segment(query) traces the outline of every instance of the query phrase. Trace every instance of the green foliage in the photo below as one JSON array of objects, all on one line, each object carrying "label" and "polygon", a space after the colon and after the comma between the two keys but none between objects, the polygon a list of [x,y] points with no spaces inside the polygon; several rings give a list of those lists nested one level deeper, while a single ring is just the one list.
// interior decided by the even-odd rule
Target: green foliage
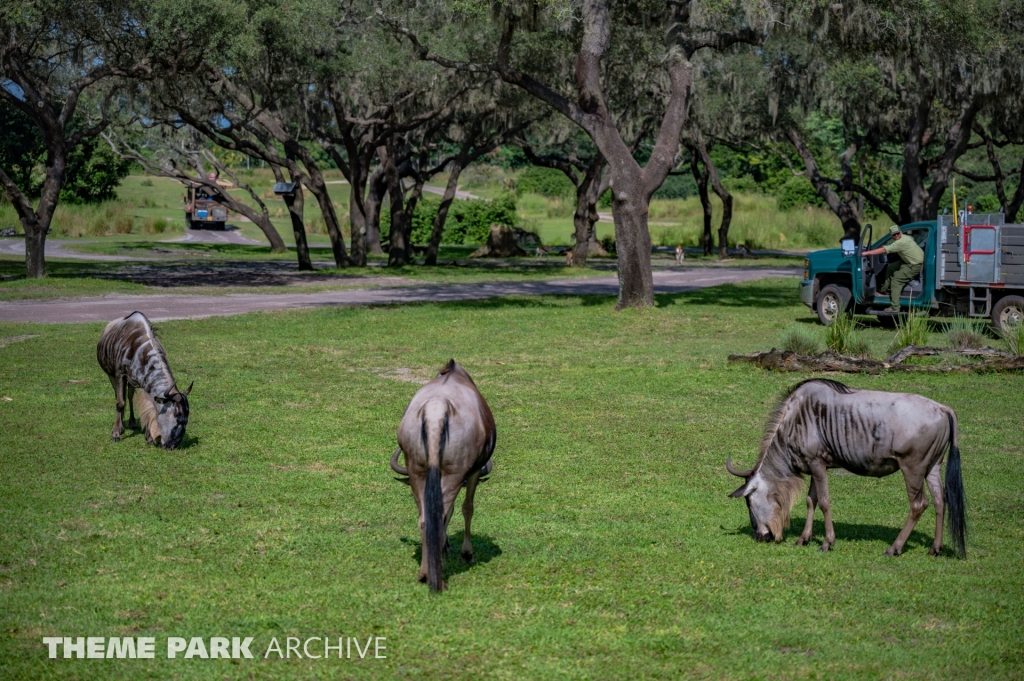
[{"label": "green foliage", "polygon": [[1020,356],[1024,355],[1024,323],[1009,325],[1001,334],[1003,339],[1007,344],[1009,351],[1016,356]]},{"label": "green foliage", "polygon": [[989,193],[977,197],[974,201],[974,211],[978,213],[995,213],[1000,211],[1001,207],[1000,201],[995,194]]},{"label": "green foliage", "polygon": [[[491,223],[515,227],[518,223],[515,194],[507,191],[492,201],[482,199],[460,200],[453,201],[448,211],[441,243],[448,245],[475,244],[485,243],[489,235]],[[415,244],[425,244],[429,242],[433,227],[433,222],[439,210],[440,200],[432,197],[423,197],[418,203],[412,219],[411,241]],[[386,231],[389,223],[387,211],[382,211],[381,219],[382,231]]]},{"label": "green foliage", "polygon": [[685,174],[673,175],[668,176],[660,188],[654,193],[652,198],[659,199],[685,199],[698,194],[697,184],[690,172]]},{"label": "green foliage", "polygon": [[[60,202],[71,204],[99,203],[115,198],[117,188],[130,171],[131,163],[117,157],[100,137],[87,137],[68,153],[63,189],[60,194]],[[0,164],[28,198],[38,198],[44,182],[41,165],[45,162],[46,150],[42,137],[35,125],[27,116],[4,100],[0,98]]]},{"label": "green foliage", "polygon": [[549,197],[557,197],[573,195],[575,189],[572,183],[566,175],[557,169],[537,166],[530,166],[518,176],[516,183],[516,193],[520,195],[527,193],[533,193]]},{"label": "green foliage", "polygon": [[912,311],[897,319],[895,336],[889,347],[889,352],[896,352],[911,345],[920,347],[928,344],[928,313],[916,313]]},{"label": "green foliage", "polygon": [[947,345],[953,350],[974,349],[983,347],[985,343],[985,337],[983,333],[984,321],[956,315],[951,322],[945,325],[943,329],[946,336]]},{"label": "green foliage", "polygon": [[811,356],[818,354],[821,350],[821,340],[818,334],[814,331],[801,326],[792,326],[785,331],[782,336],[780,342],[782,349],[793,352],[800,355]]},{"label": "green foliage", "polygon": [[65,183],[60,195],[60,200],[65,203],[74,204],[97,203],[115,198],[117,188],[130,171],[131,163],[116,156],[107,144],[99,136],[84,139],[69,155]]},{"label": "green foliage", "polygon": [[824,202],[818,194],[811,183],[805,177],[790,177],[778,190],[777,194],[779,210],[785,210],[808,205],[823,206]]},{"label": "green foliage", "polygon": [[866,342],[856,332],[858,324],[852,314],[839,314],[825,330],[825,345],[830,350],[844,356],[865,357],[869,356],[869,348]]}]

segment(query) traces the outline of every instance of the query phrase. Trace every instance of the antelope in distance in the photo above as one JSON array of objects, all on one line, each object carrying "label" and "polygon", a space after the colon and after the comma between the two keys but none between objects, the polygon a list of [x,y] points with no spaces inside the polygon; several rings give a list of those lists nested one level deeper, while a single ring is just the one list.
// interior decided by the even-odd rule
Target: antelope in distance
[{"label": "antelope in distance", "polygon": [[149,321],[142,312],[134,312],[109,323],[102,334],[97,346],[97,360],[109,378],[115,393],[117,415],[111,436],[113,441],[119,441],[124,432],[123,413],[126,401],[129,406],[129,427],[136,428],[134,411],[137,407],[148,444],[155,445],[159,437],[161,447],[168,450],[176,448],[184,437],[189,414],[188,396],[193,385],[183,392],[179,392],[168,364],[165,351],[155,335]]},{"label": "antelope in distance", "polygon": [[[909,517],[885,556],[898,555],[928,504],[924,489],[926,484],[935,506],[936,528],[930,556],[941,552],[944,515],[948,504],[950,519],[950,533],[957,555],[966,557],[966,504],[961,475],[957,417],[951,408],[919,395],[852,389],[841,383],[825,379],[811,379],[795,385],[777,405],[768,422],[757,463],[748,471],[736,470],[728,457],[725,468],[745,482],[729,496],[745,499],[756,541],[781,541],[795,499],[803,484],[803,474],[810,474],[805,527],[796,544],[804,545],[811,539],[815,506],[822,507],[826,534],[821,550],[828,551],[835,543],[826,469],[842,468],[861,476],[883,477],[900,470],[903,474],[910,505]],[[944,489],[939,471],[947,445],[949,450]]]},{"label": "antelope in distance", "polygon": [[[460,555],[468,564],[474,561],[470,530],[476,487],[483,477],[490,473],[493,466],[491,458],[496,442],[495,421],[487,403],[466,371],[453,360],[449,360],[436,377],[417,392],[406,409],[398,429],[398,447],[391,457],[391,468],[406,478],[400,480],[410,485],[419,511],[419,525],[422,543],[422,557],[418,578],[436,592],[446,588],[442,573],[442,554],[448,550],[447,530],[458,494],[465,486],[466,494],[462,509],[465,522],[464,539]],[[406,467],[398,463],[399,454],[404,452]]]}]

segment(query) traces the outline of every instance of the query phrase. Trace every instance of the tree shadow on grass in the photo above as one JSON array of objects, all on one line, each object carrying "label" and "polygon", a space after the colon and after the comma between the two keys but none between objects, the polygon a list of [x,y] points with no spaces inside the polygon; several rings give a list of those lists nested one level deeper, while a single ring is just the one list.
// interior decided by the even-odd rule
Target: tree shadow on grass
[{"label": "tree shadow on grass", "polygon": [[[474,552],[474,562],[470,564],[463,561],[460,553],[463,537],[462,530],[448,534],[448,542],[450,546],[450,550],[444,557],[443,573],[446,578],[461,574],[479,565],[485,564],[503,553],[501,548],[496,544],[491,536],[482,534],[473,534],[471,538]],[[422,560],[422,545],[420,541],[406,537],[401,537],[402,543],[415,547],[412,559],[418,567]]]},{"label": "tree shadow on grass", "polygon": [[[902,528],[900,524],[882,525],[833,522],[837,545],[843,542],[862,541],[880,541],[888,547],[896,538]],[[919,549],[927,551],[931,546],[934,538],[930,531],[934,529],[934,520],[929,521],[926,516],[922,516],[903,548],[903,553]],[[794,518],[785,535],[784,543],[793,545],[803,530],[804,518]],[[823,520],[815,519],[813,526],[813,536],[807,547],[817,548],[821,546],[825,531]],[[753,541],[753,533],[749,524],[744,524],[733,530],[722,528],[729,535],[744,535]],[[941,555],[954,556],[953,551],[945,547]],[[918,528],[927,522],[928,532],[920,531]]]},{"label": "tree shadow on grass", "polygon": [[791,291],[780,287],[776,284],[748,283],[742,285],[732,284],[723,284],[712,287],[678,293],[655,294],[656,307],[662,307],[683,304],[735,307],[753,307],[766,309],[790,307],[799,302],[798,292],[795,288]]}]

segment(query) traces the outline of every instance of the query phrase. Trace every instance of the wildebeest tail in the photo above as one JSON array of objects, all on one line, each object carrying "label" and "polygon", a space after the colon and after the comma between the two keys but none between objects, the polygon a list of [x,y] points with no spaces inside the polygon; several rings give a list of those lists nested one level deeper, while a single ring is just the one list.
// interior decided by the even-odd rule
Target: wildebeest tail
[{"label": "wildebeest tail", "polygon": [[[428,466],[424,494],[425,545],[423,549],[427,556],[428,585],[432,591],[438,592],[444,588],[443,573],[443,555],[446,537],[446,530],[444,522],[444,507],[441,482],[441,466],[448,434],[448,416],[446,412],[440,425],[436,438],[428,435],[428,425],[425,418],[422,429],[423,444],[428,454]],[[431,456],[430,447],[436,448],[437,457]]]},{"label": "wildebeest tail", "polygon": [[961,559],[966,557],[966,537],[967,531],[966,508],[966,502],[962,479],[960,456],[958,445],[958,432],[957,421],[954,413],[950,411],[947,416],[949,421],[950,433],[950,440],[944,487],[944,495],[949,514],[949,531],[955,551]]}]

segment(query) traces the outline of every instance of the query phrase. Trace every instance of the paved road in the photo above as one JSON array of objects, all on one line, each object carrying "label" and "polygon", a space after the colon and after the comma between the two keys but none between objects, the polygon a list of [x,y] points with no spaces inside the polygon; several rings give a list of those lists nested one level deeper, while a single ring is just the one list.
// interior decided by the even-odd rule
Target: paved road
[{"label": "paved road", "polygon": [[[115,295],[67,300],[0,302],[0,322],[77,323],[108,321],[136,310],[142,311],[153,321],[241,314],[254,311],[370,304],[459,301],[518,295],[618,295],[618,284],[615,276],[527,282],[441,285],[345,290],[297,294],[293,293],[237,294],[217,296],[201,295]],[[654,273],[656,293],[677,293],[713,286],[768,277],[799,276],[797,269],[751,268],[695,268]]]}]

